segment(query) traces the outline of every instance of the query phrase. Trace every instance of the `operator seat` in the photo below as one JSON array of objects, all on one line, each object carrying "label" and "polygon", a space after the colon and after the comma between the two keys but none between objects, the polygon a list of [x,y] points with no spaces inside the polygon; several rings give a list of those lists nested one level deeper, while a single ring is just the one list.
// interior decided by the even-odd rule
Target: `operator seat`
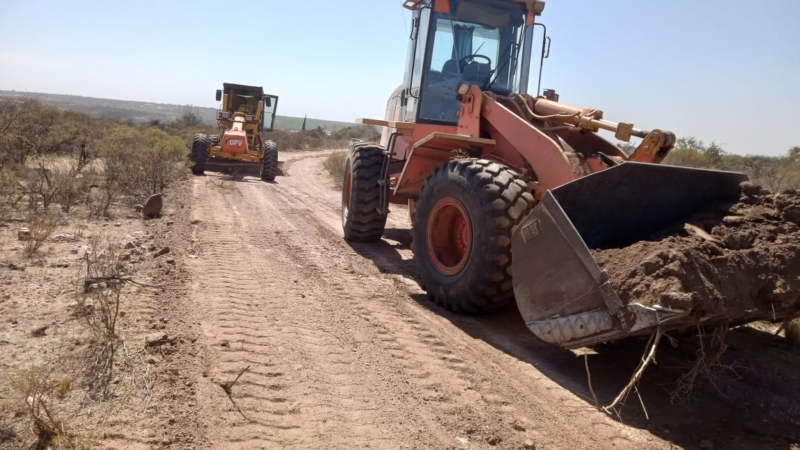
[{"label": "operator seat", "polygon": [[444,63],[442,70],[442,77],[444,81],[451,78],[460,78],[460,72],[459,63],[457,59],[450,59]]},{"label": "operator seat", "polygon": [[488,80],[491,75],[491,68],[490,64],[484,63],[480,63],[476,61],[471,61],[464,69],[462,76],[462,80],[468,83],[482,85],[488,82]]},{"label": "operator seat", "polygon": [[435,77],[428,76],[423,94],[426,99],[422,101],[420,115],[426,119],[443,120],[451,120],[457,116],[458,110],[456,98],[456,89],[461,78],[461,74],[459,68],[459,63],[457,59],[450,59],[444,63],[441,73]]}]

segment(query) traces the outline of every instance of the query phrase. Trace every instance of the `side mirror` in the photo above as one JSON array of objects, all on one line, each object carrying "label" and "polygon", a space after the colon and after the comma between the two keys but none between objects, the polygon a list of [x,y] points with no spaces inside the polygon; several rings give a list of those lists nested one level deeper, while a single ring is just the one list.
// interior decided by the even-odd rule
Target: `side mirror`
[{"label": "side mirror", "polygon": [[272,107],[272,104],[271,97],[266,96],[265,95],[264,100],[265,107]]},{"label": "side mirror", "polygon": [[222,100],[222,91],[220,90],[216,90],[216,101],[218,101],[218,102]]}]

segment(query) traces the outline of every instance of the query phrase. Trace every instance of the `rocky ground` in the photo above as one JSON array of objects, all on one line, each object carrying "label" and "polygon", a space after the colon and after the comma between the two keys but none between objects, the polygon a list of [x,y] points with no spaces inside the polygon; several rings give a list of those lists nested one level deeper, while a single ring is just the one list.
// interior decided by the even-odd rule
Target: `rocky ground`
[{"label": "rocky ground", "polygon": [[[28,260],[19,254],[15,223],[0,229],[0,371],[11,376],[30,364],[51,364],[55,380],[81,366],[91,342],[75,315],[75,284],[81,282],[81,253],[90,235],[102,232],[124,247],[130,242],[123,271],[139,284],[126,283],[119,329],[123,342],[107,400],[90,398],[79,375],[63,399],[48,399],[62,410],[73,431],[95,436],[101,448],[132,449],[384,448],[523,449],[800,449],[800,352],[762,323],[732,330],[714,383],[699,383],[690,402],[672,403],[673,386],[693,363],[698,341],[691,336],[663,341],[656,365],[649,369],[639,386],[644,412],[638,397],[630,399],[618,418],[596,411],[588,385],[585,357],[542,344],[532,336],[513,307],[486,317],[455,316],[430,303],[415,281],[407,211],[394,206],[383,241],[377,244],[349,244],[341,238],[340,193],[322,167],[325,152],[284,155],[286,175],[270,185],[250,176],[239,179],[213,173],[189,179],[166,195],[163,218],[145,222],[131,214],[107,223],[69,223],[55,233],[67,236],[48,242],[40,259]],[[617,394],[639,362],[645,342],[632,340],[594,348],[587,357],[595,393],[605,405]],[[0,402],[14,412],[10,376],[0,378]],[[25,416],[6,414],[21,422]]]}]

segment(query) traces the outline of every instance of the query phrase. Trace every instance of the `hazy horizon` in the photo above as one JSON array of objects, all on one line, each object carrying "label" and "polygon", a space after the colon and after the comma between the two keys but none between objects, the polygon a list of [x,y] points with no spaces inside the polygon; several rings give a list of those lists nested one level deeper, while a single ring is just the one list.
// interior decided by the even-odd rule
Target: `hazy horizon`
[{"label": "hazy horizon", "polygon": [[[87,0],[65,3],[48,0],[21,2],[0,0],[0,89],[134,101],[215,107],[214,92],[225,81],[259,85],[281,97],[281,115],[351,122],[360,117],[382,118],[389,93],[401,83],[404,69],[410,17],[401,0],[365,3],[348,0],[335,4],[318,1],[248,5],[247,17],[261,18],[251,25],[242,19],[223,27],[218,2],[144,2],[135,6]],[[800,2],[765,0],[756,7],[744,0],[677,1],[655,4],[624,0],[585,3],[574,0],[550,0],[541,18],[553,39],[551,58],[546,62],[542,87],[557,89],[563,102],[604,110],[608,120],[631,122],[644,129],[658,128],[720,144],[729,152],[777,155],[800,143],[793,130],[800,91],[794,79],[800,71],[800,30],[793,22],[800,14]]]}]

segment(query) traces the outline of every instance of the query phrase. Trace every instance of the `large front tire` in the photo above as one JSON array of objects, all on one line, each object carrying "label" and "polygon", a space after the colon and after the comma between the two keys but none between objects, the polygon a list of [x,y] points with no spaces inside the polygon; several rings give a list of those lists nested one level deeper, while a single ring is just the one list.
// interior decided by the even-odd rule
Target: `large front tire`
[{"label": "large front tire", "polygon": [[342,192],[342,221],[345,239],[349,241],[371,242],[380,240],[385,228],[387,216],[380,211],[382,194],[388,197],[388,184],[380,184],[383,165],[386,157],[384,149],[378,146],[358,145],[346,160]]},{"label": "large front tire", "polygon": [[513,286],[511,276],[511,231],[530,208],[534,198],[526,189],[526,184],[517,173],[506,167],[487,160],[464,159],[451,161],[441,165],[427,178],[416,202],[413,216],[413,250],[422,283],[430,298],[446,309],[458,312],[475,313],[497,310],[513,300]]},{"label": "large front tire", "polygon": [[261,168],[261,179],[264,181],[273,182],[278,174],[278,148],[276,143],[272,141],[265,141],[263,148],[264,153]]},{"label": "large front tire", "polygon": [[190,156],[190,159],[193,164],[191,169],[193,174],[198,175],[204,174],[205,169],[209,153],[209,139],[207,135],[203,134],[196,134],[193,139]]}]

